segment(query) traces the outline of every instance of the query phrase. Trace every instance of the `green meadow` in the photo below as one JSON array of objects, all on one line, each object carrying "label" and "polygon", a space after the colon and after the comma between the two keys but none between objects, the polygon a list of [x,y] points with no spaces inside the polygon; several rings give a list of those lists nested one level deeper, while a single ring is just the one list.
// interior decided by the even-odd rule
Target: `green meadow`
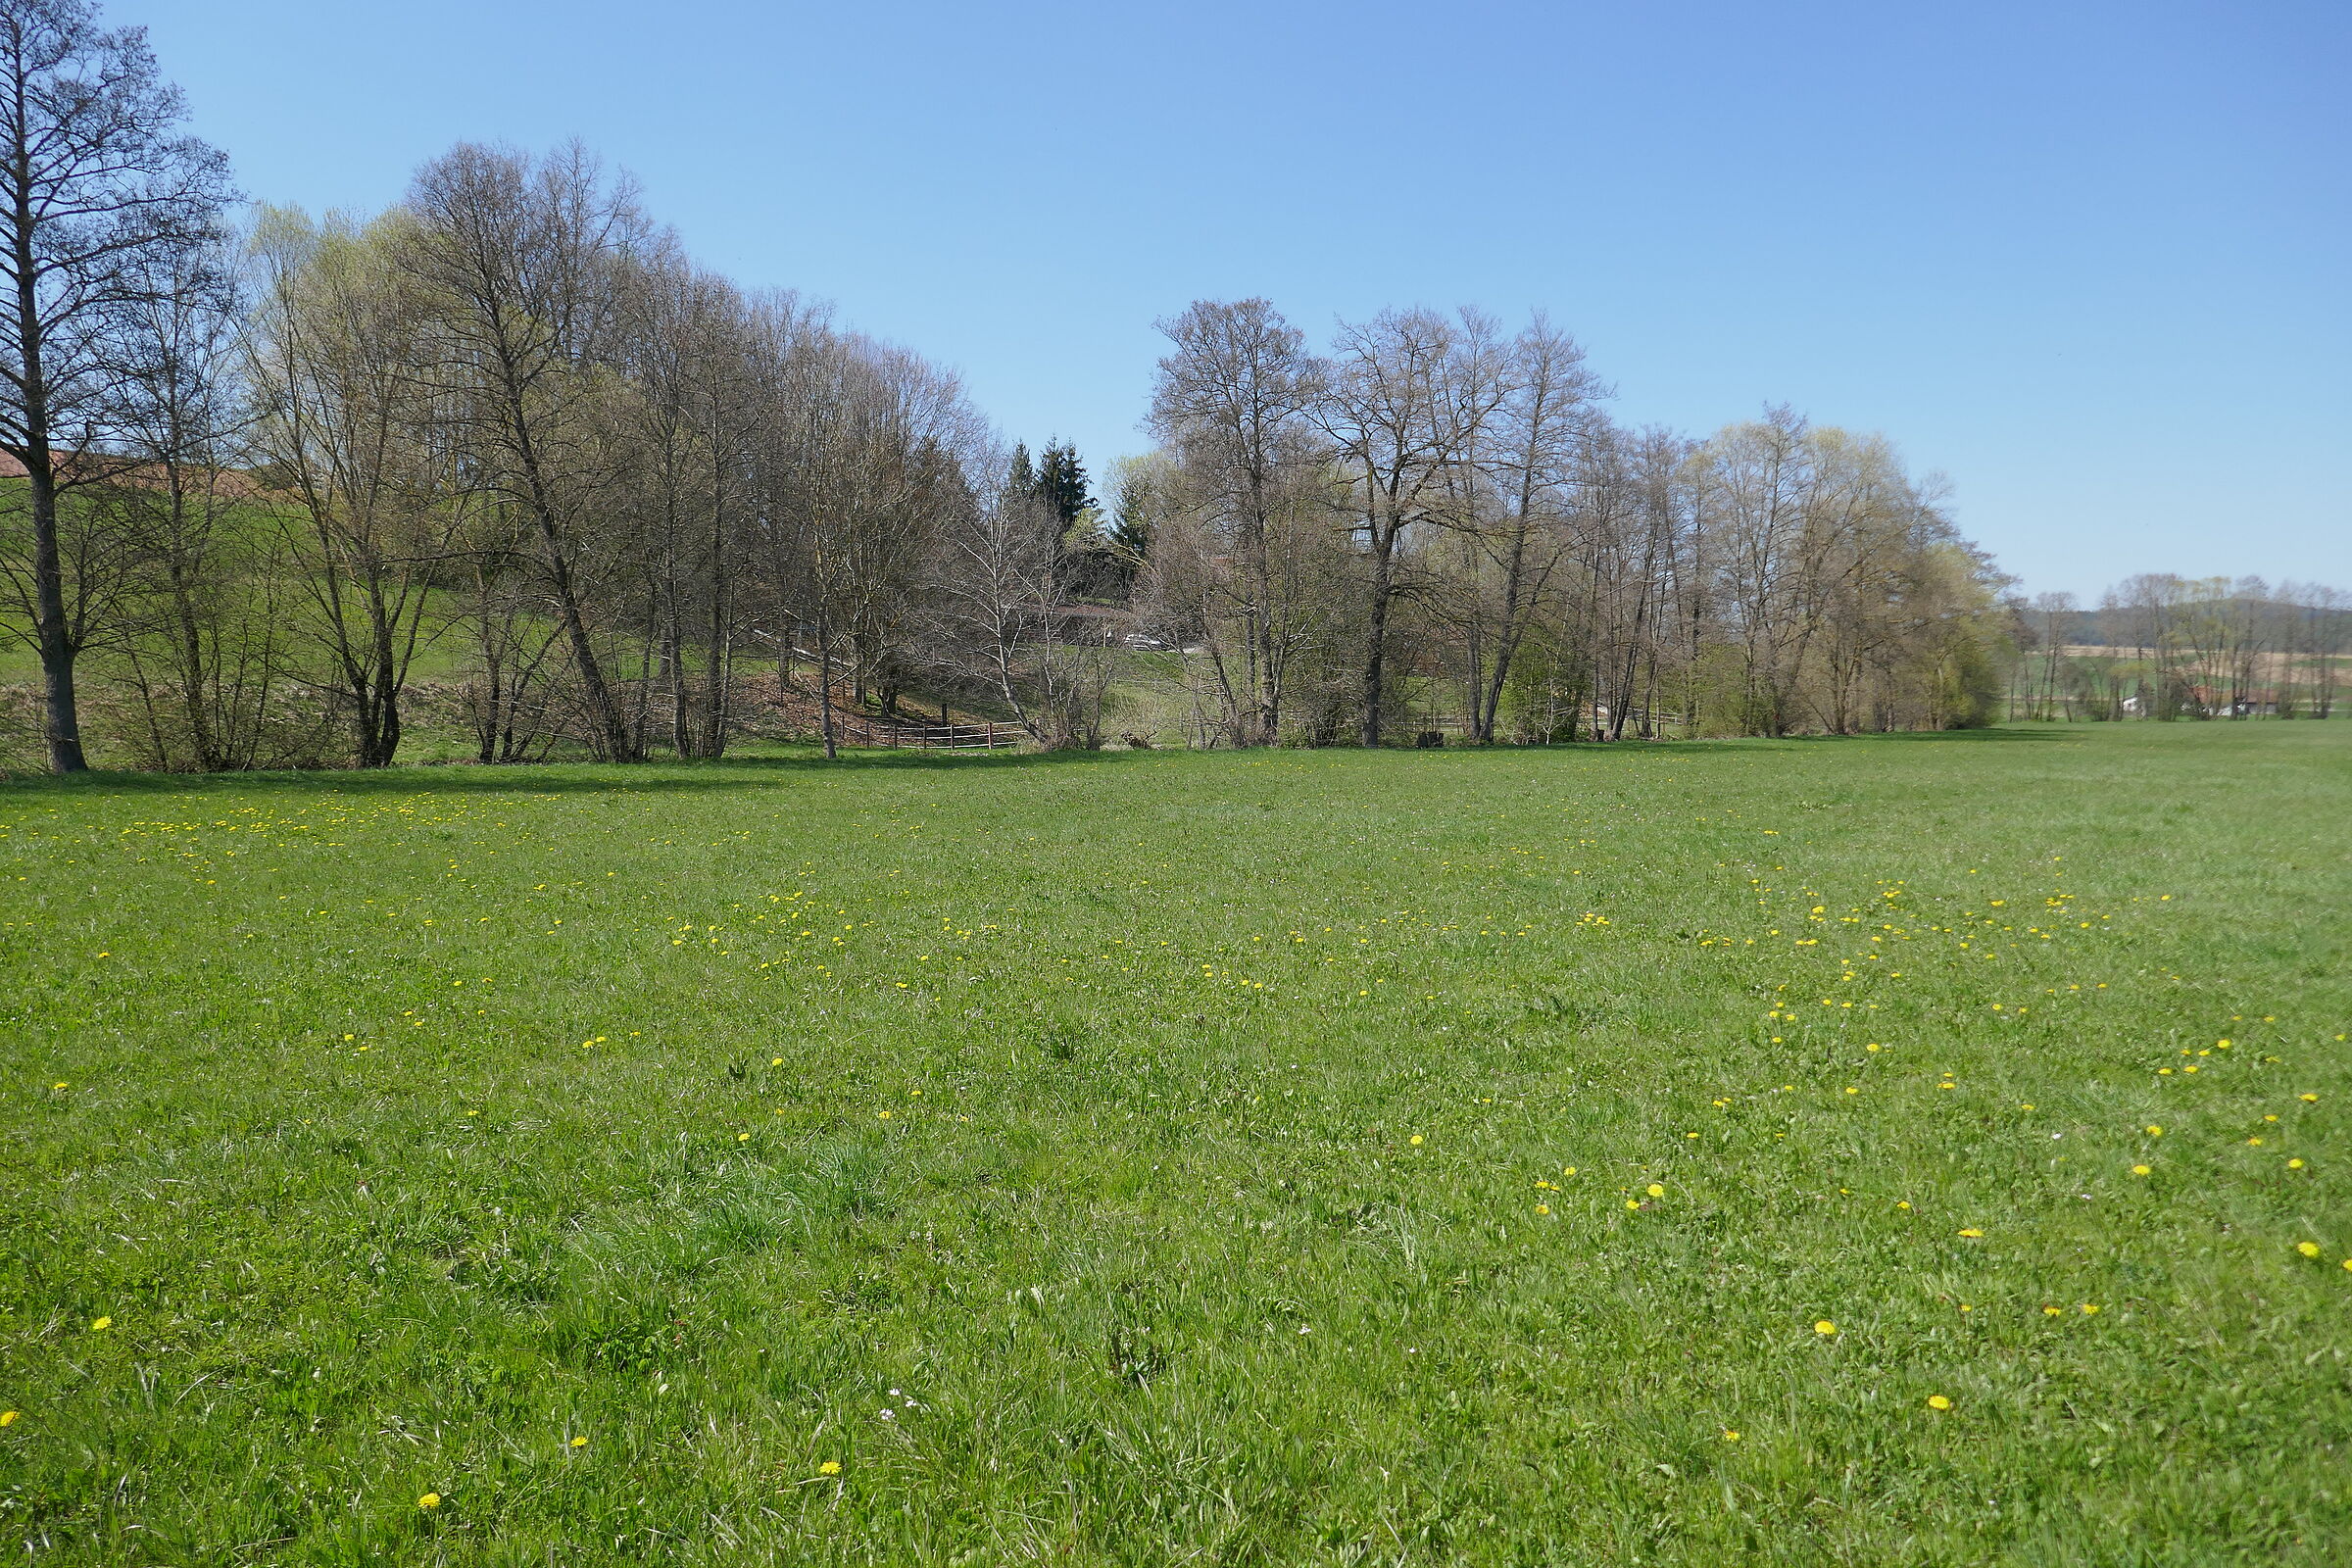
[{"label": "green meadow", "polygon": [[18,781],[0,786],[0,1545],[29,1564],[2335,1564],[2352,1545],[2352,723],[2209,723],[2007,728],[1969,734],[1446,752],[785,757],[719,764]]}]

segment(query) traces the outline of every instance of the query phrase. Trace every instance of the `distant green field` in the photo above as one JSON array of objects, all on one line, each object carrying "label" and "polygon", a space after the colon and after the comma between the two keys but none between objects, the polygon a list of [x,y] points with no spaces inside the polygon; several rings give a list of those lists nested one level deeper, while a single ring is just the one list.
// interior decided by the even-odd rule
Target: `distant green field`
[{"label": "distant green field", "polygon": [[2336,1564],[2352,1558],[2352,725],[2271,722],[2006,729],[1968,735],[1427,753],[1131,754],[181,778],[0,785],[0,1048],[7,1065],[0,1267],[0,1543],[30,1564],[691,1563]]}]

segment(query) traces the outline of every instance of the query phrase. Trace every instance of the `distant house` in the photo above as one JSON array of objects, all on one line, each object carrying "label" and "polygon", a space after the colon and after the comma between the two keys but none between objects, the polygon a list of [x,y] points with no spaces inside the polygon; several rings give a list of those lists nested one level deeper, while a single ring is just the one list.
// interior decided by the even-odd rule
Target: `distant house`
[{"label": "distant house", "polygon": [[2277,714],[2278,695],[2276,687],[2251,687],[2236,689],[2198,684],[2188,687],[2188,697],[2193,704],[2211,716],[2252,716]]}]

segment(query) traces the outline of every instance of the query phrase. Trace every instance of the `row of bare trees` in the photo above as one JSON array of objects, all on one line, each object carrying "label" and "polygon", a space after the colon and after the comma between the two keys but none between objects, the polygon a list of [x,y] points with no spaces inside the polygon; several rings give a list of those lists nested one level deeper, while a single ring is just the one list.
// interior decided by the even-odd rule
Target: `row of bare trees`
[{"label": "row of bare trees", "polygon": [[1172,657],[1197,739],[1238,746],[1350,738],[1369,746],[1417,714],[1458,714],[1467,739],[1854,730],[1984,723],[1998,698],[2003,641],[1994,574],[1883,440],[1814,426],[1783,409],[1701,441],[1617,425],[1576,341],[1540,317],[1514,334],[1476,311],[1398,310],[1342,325],[1320,353],[1265,300],[1199,303],[1169,321],[1150,421],[1160,448],[1121,476],[1121,514],[1143,517],[1151,543],[1136,609]]},{"label": "row of bare trees", "polygon": [[[960,663],[958,639],[1039,621],[1051,598],[1050,561],[1002,561],[998,588],[1020,605],[978,603],[958,561],[985,551],[995,503],[966,477],[995,464],[985,433],[953,380],[912,356],[838,331],[792,296],[752,298],[697,268],[576,148],[542,161],[464,146],[422,170],[403,207],[365,224],[268,212],[255,234],[243,310],[188,299],[141,326],[174,335],[148,346],[171,372],[105,445],[107,475],[57,526],[78,549],[65,574],[82,610],[80,648],[110,679],[119,733],[146,762],[204,768],[333,760],[379,766],[397,756],[423,669],[436,721],[470,727],[482,760],[519,760],[567,740],[600,760],[720,756],[740,724],[747,658],[773,671],[767,710],[801,708],[831,743],[844,688],[892,694],[914,672]],[[1006,684],[1025,699],[1030,650],[1020,639],[999,659]]]},{"label": "row of bare trees", "polygon": [[484,760],[528,757],[568,736],[601,760],[719,757],[746,718],[747,669],[771,670],[766,710],[798,705],[832,751],[845,701],[894,710],[910,684],[942,692],[980,683],[1044,744],[1065,739],[1047,626],[1054,598],[1051,541],[992,478],[1004,461],[955,379],[910,354],[843,331],[792,295],[750,296],[700,268],[576,147],[540,161],[465,145],[422,170],[403,207],[360,228],[274,216],[257,243],[263,281],[246,332],[256,471],[272,494],[298,497],[323,592],[342,597],[318,607],[364,762],[388,760],[397,742],[398,698],[421,647],[461,672],[463,704]]},{"label": "row of bare trees", "polygon": [[791,294],[751,295],[693,264],[636,198],[576,146],[543,158],[465,144],[420,170],[402,205],[367,220],[264,209],[247,234],[231,235],[223,160],[174,129],[183,112],[136,29],[103,29],[86,0],[0,0],[0,178],[14,215],[0,218],[0,265],[14,290],[0,320],[0,446],[21,468],[0,509],[0,628],[33,648],[44,670],[38,705],[51,766],[83,767],[85,712],[114,753],[148,765],[194,768],[392,762],[415,724],[468,731],[482,760],[524,760],[563,745],[602,760],[720,756],[748,722],[817,731],[831,750],[845,703],[894,709],[908,686],[972,695],[1053,746],[1095,733],[1102,672],[1054,637],[1059,529],[1041,525],[1036,498],[999,485],[1007,463],[954,379],[913,355],[846,332]]},{"label": "row of bare trees", "polygon": [[2188,718],[2268,716],[2328,718],[2352,680],[2352,592],[2314,582],[2269,583],[2257,576],[2186,578],[2171,574],[2139,574],[2109,590],[2095,609],[2085,609],[2070,594],[2043,594],[2012,605],[2021,652],[2008,708],[2017,716],[2059,719]]}]

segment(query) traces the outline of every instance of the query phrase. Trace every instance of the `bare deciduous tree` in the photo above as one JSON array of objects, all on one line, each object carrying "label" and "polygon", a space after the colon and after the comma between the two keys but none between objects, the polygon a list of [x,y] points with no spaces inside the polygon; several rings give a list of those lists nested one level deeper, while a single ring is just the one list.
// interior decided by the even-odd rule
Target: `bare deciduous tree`
[{"label": "bare deciduous tree", "polygon": [[[1225,700],[1232,736],[1241,745],[1272,745],[1281,735],[1286,680],[1294,660],[1312,639],[1314,585],[1302,579],[1301,530],[1323,528],[1325,453],[1311,418],[1320,395],[1320,368],[1305,351],[1303,336],[1262,299],[1200,303],[1159,325],[1174,347],[1159,363],[1149,425],[1175,456],[1176,502],[1203,528],[1212,548],[1197,553],[1199,569],[1186,574],[1186,601]],[[1221,627],[1228,619],[1237,627],[1230,663]]]},{"label": "bare deciduous tree", "polygon": [[1388,687],[1390,619],[1409,560],[1404,549],[1414,525],[1459,515],[1467,488],[1459,483],[1479,434],[1509,392],[1492,321],[1467,310],[1451,320],[1429,310],[1387,311],[1362,323],[1343,323],[1317,410],[1317,422],[1334,443],[1355,533],[1368,563],[1357,726],[1359,744],[1379,745]]},{"label": "bare deciduous tree", "polygon": [[176,131],[185,110],[178,91],[161,79],[141,28],[102,29],[89,0],[0,0],[0,275],[9,295],[0,315],[0,447],[26,471],[29,550],[10,564],[9,580],[22,590],[42,666],[49,759],[53,769],[70,772],[86,766],[74,684],[74,662],[92,634],[93,618],[70,602],[61,496],[110,476],[103,453],[119,429],[124,375],[124,319],[191,282],[184,257],[215,245],[228,192],[225,161],[218,151]]},{"label": "bare deciduous tree", "polygon": [[607,760],[630,760],[640,753],[590,621],[590,592],[581,575],[612,494],[611,452],[598,441],[597,405],[620,347],[628,268],[653,237],[627,182],[612,183],[577,143],[540,161],[468,143],[426,166],[413,186],[410,271],[438,297],[442,351],[437,391],[464,425],[486,481],[531,527],[550,604],[567,645],[594,752]]}]

